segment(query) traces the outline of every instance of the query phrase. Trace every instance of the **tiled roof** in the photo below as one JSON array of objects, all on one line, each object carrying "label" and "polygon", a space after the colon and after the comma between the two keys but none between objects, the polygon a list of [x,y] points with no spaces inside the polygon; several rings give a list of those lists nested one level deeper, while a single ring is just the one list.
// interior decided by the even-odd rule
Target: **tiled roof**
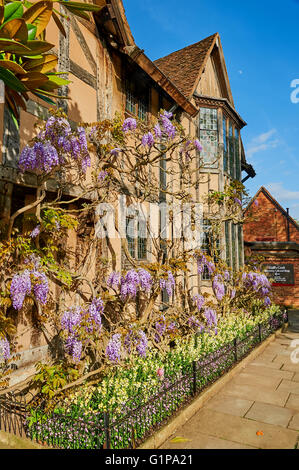
[{"label": "tiled roof", "polygon": [[155,65],[168,77],[186,97],[190,98],[202,67],[204,66],[205,60],[218,34],[217,33],[197,43],[184,48],[169,55],[154,61]]}]

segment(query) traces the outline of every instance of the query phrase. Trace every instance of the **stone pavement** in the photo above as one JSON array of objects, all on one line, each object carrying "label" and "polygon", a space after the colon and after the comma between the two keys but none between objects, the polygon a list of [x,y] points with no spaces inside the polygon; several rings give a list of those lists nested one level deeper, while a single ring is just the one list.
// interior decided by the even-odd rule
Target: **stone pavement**
[{"label": "stone pavement", "polygon": [[256,359],[251,362],[212,398],[183,426],[159,448],[164,449],[292,449],[299,448],[299,364],[292,363],[291,354],[295,350],[290,347],[293,340],[298,339],[298,352],[297,356],[299,361],[299,335],[288,331],[279,335]]},{"label": "stone pavement", "polygon": [[0,432],[0,450],[7,449],[43,449],[46,447],[41,446],[36,443],[35,443],[28,439],[22,438],[19,437],[12,434],[1,431]]}]

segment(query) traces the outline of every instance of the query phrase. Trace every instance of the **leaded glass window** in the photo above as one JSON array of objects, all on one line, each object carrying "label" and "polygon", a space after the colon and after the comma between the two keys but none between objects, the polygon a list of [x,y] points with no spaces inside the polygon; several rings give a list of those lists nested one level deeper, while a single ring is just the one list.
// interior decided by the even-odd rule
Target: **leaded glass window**
[{"label": "leaded glass window", "polygon": [[241,268],[243,264],[243,252],[244,254],[243,247],[243,227],[240,223],[238,226],[238,250],[239,264],[239,268]]},{"label": "leaded glass window", "polygon": [[229,267],[230,265],[231,267],[231,246],[230,227],[230,223],[229,221],[225,221],[225,239],[226,261]]},{"label": "leaded glass window", "polygon": [[147,257],[147,230],[146,221],[144,220],[139,220],[138,225],[138,258],[139,260],[148,258]]},{"label": "leaded glass window", "polygon": [[140,82],[136,83],[127,82],[125,87],[126,101],[126,111],[131,114],[137,116],[140,120],[146,121],[149,108],[149,89]]},{"label": "leaded glass window", "polygon": [[203,149],[201,153],[201,157],[203,161],[205,167],[216,168],[218,167],[218,160],[217,162],[218,154],[218,113],[217,109],[201,108],[200,111],[200,139]]},{"label": "leaded glass window", "polygon": [[146,220],[142,218],[138,218],[138,215],[136,211],[136,215],[131,215],[126,218],[126,236],[128,244],[128,249],[131,256],[136,259],[142,260],[147,258],[147,225]]},{"label": "leaded glass window", "polygon": [[237,129],[235,129],[235,177],[237,180],[241,180],[241,167],[240,154],[239,135],[239,130]]},{"label": "leaded glass window", "polygon": [[135,257],[135,222],[133,217],[127,217],[126,220],[126,236],[128,244],[128,249],[130,254],[134,259]]},{"label": "leaded glass window", "polygon": [[[220,255],[220,240],[218,239],[215,240],[212,229],[211,221],[208,219],[203,219],[202,225],[201,236],[201,248],[202,252],[214,258],[215,264],[218,260]],[[202,280],[210,280],[211,278],[207,268],[205,266],[202,276]]]},{"label": "leaded glass window", "polygon": [[224,150],[223,157],[223,163],[224,171],[227,172],[228,172],[228,150],[227,131],[227,119],[225,118],[223,118],[223,146]]},{"label": "leaded glass window", "polygon": [[237,269],[237,230],[237,226],[236,224],[232,224],[231,228],[232,230],[232,266],[234,271],[238,270]]},{"label": "leaded glass window", "polygon": [[231,122],[229,125],[229,169],[230,176],[233,178],[235,177],[235,158],[234,160],[235,152],[235,144],[233,134],[233,128]]}]

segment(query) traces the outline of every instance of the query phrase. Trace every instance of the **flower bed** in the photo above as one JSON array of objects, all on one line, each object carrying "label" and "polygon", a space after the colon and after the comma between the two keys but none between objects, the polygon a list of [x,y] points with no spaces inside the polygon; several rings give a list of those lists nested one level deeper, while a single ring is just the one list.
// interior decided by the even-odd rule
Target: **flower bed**
[{"label": "flower bed", "polygon": [[134,447],[143,441],[159,426],[164,423],[178,410],[206,387],[216,380],[259,343],[281,326],[283,319],[277,307],[271,307],[265,312],[254,315],[232,315],[219,322],[218,332],[203,332],[195,337],[179,341],[164,357],[152,351],[146,358],[137,357],[131,367],[115,369],[96,386],[84,386],[65,399],[50,417],[41,410],[31,412],[28,424],[28,437],[44,442],[54,447],[65,448],[83,448],[88,449],[110,447],[117,449]]}]

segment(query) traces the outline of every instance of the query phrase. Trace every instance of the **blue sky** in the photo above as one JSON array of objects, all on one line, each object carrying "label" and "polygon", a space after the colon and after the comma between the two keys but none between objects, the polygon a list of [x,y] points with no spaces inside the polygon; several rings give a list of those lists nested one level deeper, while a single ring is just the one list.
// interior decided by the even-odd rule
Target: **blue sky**
[{"label": "blue sky", "polygon": [[[298,34],[299,8],[299,0],[272,1],[266,0],[253,0],[244,3],[236,0],[191,0],[187,1],[175,0],[124,0],[128,20],[137,44],[153,60],[194,43],[216,32],[220,34],[236,109],[249,125],[241,132],[248,161],[252,163],[257,173],[257,178],[247,181],[246,186],[251,196],[263,185],[267,188],[284,208],[289,207],[292,216],[299,219],[299,84],[299,38]],[[297,104],[291,101],[292,91],[294,97]]]}]

